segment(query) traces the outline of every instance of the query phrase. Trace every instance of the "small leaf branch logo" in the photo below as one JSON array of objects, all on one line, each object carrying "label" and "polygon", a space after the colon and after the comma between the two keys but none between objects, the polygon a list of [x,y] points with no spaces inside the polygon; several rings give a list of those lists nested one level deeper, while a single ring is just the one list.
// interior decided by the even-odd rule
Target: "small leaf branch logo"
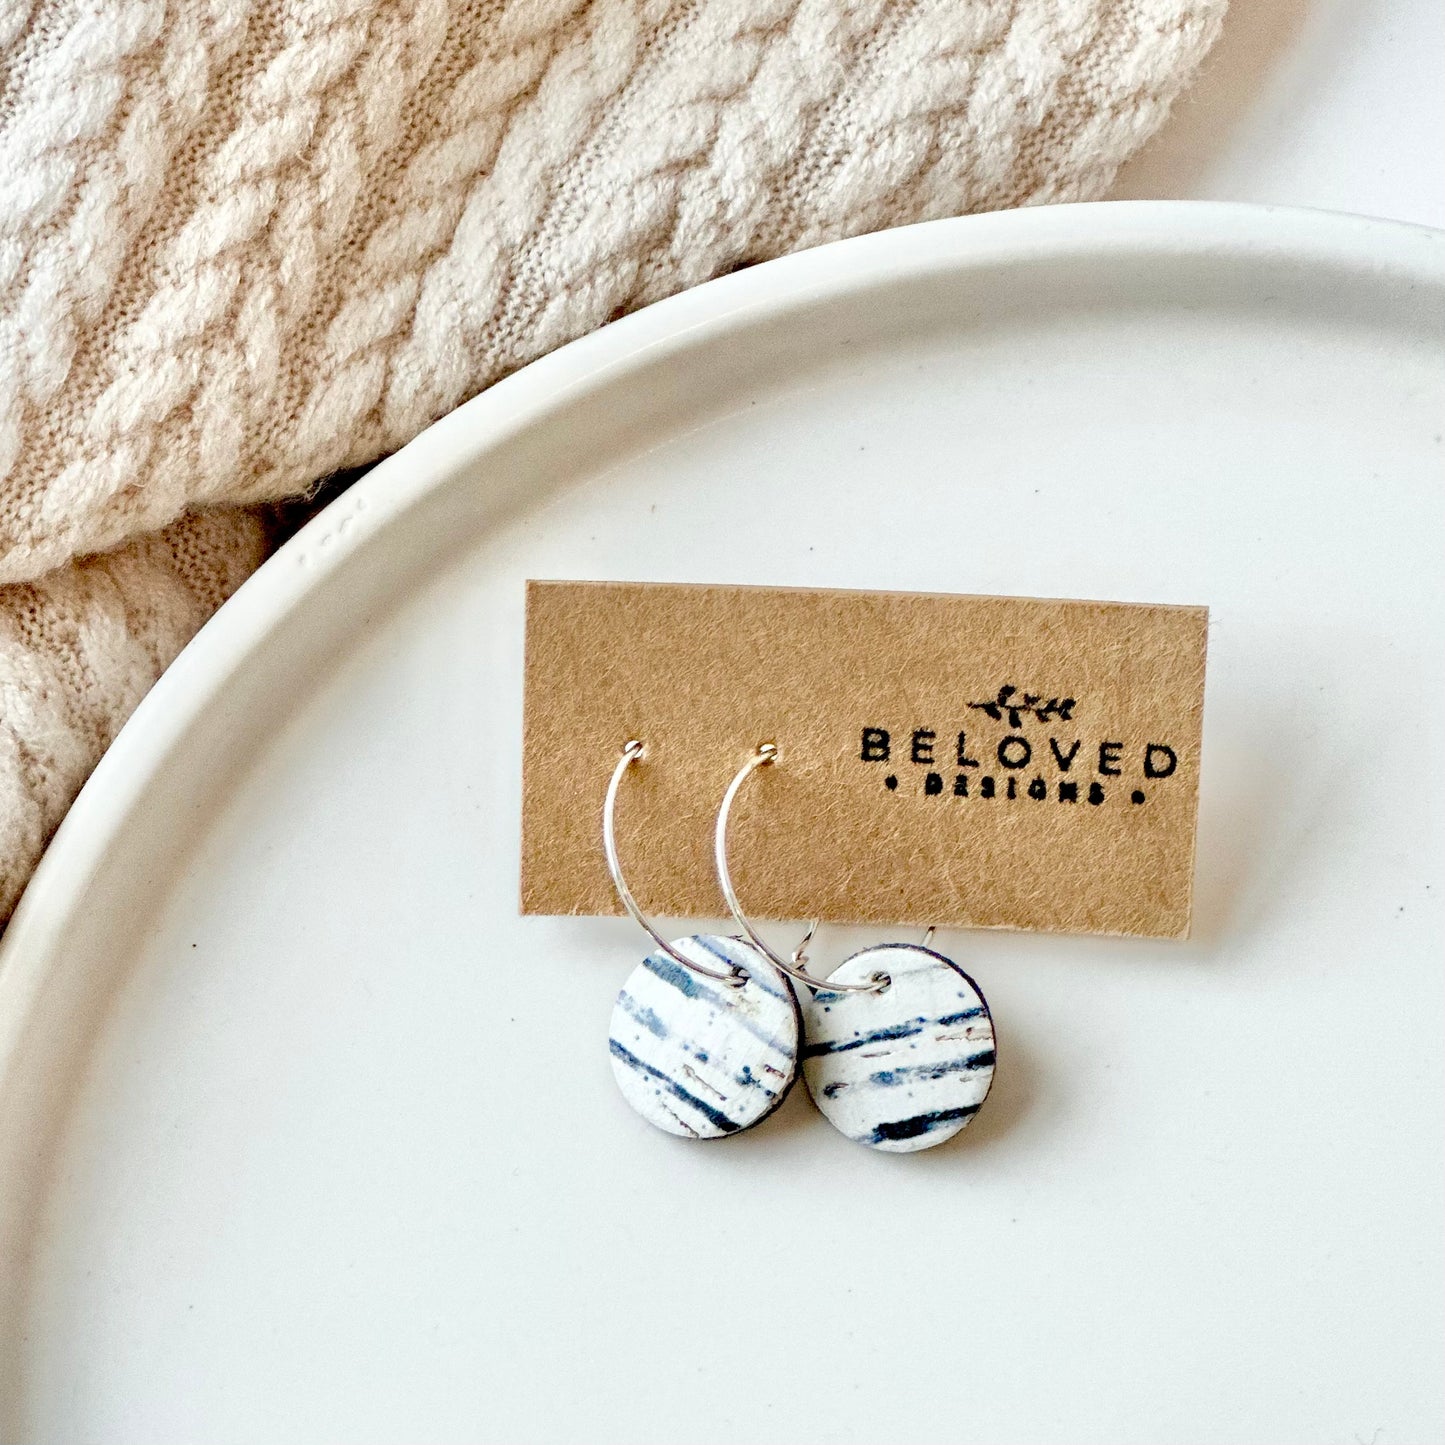
[{"label": "small leaf branch logo", "polygon": [[996,722],[1007,716],[1010,728],[1017,730],[1023,725],[1023,718],[1030,715],[1040,722],[1047,722],[1055,718],[1061,721],[1071,721],[1076,701],[1072,696],[1061,699],[1054,697],[1043,703],[1041,694],[1020,693],[1016,687],[1007,684],[1000,687],[995,698],[989,701],[967,703],[968,708],[981,711]]},{"label": "small leaf branch logo", "polygon": [[[858,759],[865,764],[905,762],[909,769],[882,773],[883,785],[890,793],[919,791],[925,797],[949,795],[955,798],[1020,799],[1101,806],[1130,779],[1128,802],[1142,807],[1151,796],[1141,784],[1165,780],[1177,773],[1179,752],[1168,742],[1150,741],[1130,745],[1120,738],[1084,736],[1072,726],[1079,703],[1075,697],[1025,691],[1006,683],[988,700],[964,703],[965,709],[982,714],[988,723],[946,730],[924,725],[906,729],[863,726]],[[943,769],[952,771],[951,784]]]}]

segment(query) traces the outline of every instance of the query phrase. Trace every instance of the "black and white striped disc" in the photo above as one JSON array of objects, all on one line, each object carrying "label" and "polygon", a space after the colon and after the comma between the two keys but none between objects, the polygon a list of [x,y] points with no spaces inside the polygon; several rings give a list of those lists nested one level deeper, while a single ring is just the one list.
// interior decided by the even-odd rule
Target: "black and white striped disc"
[{"label": "black and white striped disc", "polygon": [[671,944],[680,953],[716,971],[734,963],[748,972],[748,982],[739,989],[689,970],[658,950],[630,974],[613,1007],[609,1044],[613,1071],[623,1096],[642,1117],[659,1128],[684,1138],[721,1138],[757,1124],[778,1106],[797,1076],[801,1018],[792,986],[751,944],[736,938],[697,934]]},{"label": "black and white striped disc", "polygon": [[815,1103],[832,1124],[851,1139],[884,1152],[914,1152],[946,1141],[968,1125],[988,1094],[995,1066],[995,1040],[989,1008],[973,981],[950,960],[920,945],[895,944],[872,947],[849,958],[830,975],[830,980],[861,984],[878,972],[893,980],[884,992],[819,992],[804,1002],[804,1076]]}]

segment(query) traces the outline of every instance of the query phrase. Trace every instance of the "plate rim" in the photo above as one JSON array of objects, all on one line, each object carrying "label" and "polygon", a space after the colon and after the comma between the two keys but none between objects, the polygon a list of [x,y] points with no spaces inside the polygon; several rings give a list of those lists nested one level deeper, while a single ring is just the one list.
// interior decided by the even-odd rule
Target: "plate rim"
[{"label": "plate rim", "polygon": [[86,886],[123,829],[131,809],[195,721],[266,638],[369,538],[428,497],[455,470],[579,398],[657,360],[670,349],[693,349],[803,306],[839,299],[938,272],[963,273],[1026,261],[1160,256],[1180,261],[1230,257],[1393,272],[1421,286],[1445,292],[1445,230],[1399,221],[1297,207],[1193,201],[1097,201],[942,218],[830,242],[699,284],[605,325],[525,365],[439,419],[370,470],[275,551],[201,627],[144,696],[87,779],[49,843],[0,938],[0,1086],[9,1077],[59,941],[86,900]]}]

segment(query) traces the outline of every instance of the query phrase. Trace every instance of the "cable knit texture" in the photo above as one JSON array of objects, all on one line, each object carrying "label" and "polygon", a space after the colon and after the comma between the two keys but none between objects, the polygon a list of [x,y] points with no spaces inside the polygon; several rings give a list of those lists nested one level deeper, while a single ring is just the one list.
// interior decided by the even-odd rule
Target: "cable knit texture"
[{"label": "cable knit texture", "polygon": [[[0,918],[85,774],[153,676],[260,556],[260,523],[239,505],[299,494],[332,472],[374,461],[507,372],[610,318],[732,268],[831,239],[945,214],[1101,196],[1121,162],[1153,133],[1215,36],[1226,0],[274,0],[9,0],[0,16],[0,584],[0,613]],[[81,565],[74,556],[125,548]]]},{"label": "cable knit texture", "polygon": [[265,533],[259,517],[247,512],[199,513],[117,551],[86,559],[33,582],[4,588],[0,616],[0,910],[7,915],[30,869],[81,782],[120,726],[175,654],[265,555]]}]

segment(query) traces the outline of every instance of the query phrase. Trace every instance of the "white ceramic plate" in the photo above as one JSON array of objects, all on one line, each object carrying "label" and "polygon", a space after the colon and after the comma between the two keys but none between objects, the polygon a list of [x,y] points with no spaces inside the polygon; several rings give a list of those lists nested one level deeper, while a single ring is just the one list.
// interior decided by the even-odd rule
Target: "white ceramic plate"
[{"label": "white ceramic plate", "polygon": [[[732,276],[605,329],[501,384],[374,470],[262,569],[163,678],[104,761],[55,842],[6,938],[0,980],[1,1437],[31,1441],[933,1442],[1282,1445],[1439,1439],[1442,1413],[1442,809],[1445,244],[1439,234],[1330,216],[1168,204],[1066,208],[965,219],[866,238]],[[522,583],[529,576],[692,579],[1206,602],[1213,610],[1195,937],[1187,944],[990,934],[942,939],[986,989],[1002,1036],[995,1097],[960,1141],[919,1157],[876,1156],[843,1141],[797,1095],[763,1129],[721,1145],[690,1146],[647,1129],[614,1093],[604,1043],[611,998],[642,942],[627,922],[519,919],[515,909]],[[836,957],[866,940],[831,933]]]}]

